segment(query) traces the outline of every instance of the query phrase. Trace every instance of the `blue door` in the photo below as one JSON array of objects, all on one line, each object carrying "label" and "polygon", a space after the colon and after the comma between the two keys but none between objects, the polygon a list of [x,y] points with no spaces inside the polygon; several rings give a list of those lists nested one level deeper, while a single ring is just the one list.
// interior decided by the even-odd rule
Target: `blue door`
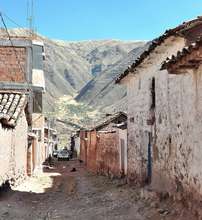
[{"label": "blue door", "polygon": [[148,135],[148,140],[149,138],[148,145],[148,157],[147,172],[147,179],[149,184],[151,182],[152,174],[152,153],[151,146],[152,148],[151,143],[151,135],[152,137],[151,132],[149,132]]}]

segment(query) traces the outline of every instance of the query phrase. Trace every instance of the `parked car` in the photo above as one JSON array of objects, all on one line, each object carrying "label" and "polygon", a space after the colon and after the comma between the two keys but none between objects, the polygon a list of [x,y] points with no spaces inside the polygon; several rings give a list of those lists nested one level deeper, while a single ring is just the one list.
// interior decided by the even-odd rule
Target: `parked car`
[{"label": "parked car", "polygon": [[52,156],[56,158],[57,158],[58,152],[58,150],[53,150]]},{"label": "parked car", "polygon": [[58,161],[61,160],[69,160],[70,159],[70,155],[68,151],[69,150],[64,149],[62,150],[60,150],[57,155]]}]

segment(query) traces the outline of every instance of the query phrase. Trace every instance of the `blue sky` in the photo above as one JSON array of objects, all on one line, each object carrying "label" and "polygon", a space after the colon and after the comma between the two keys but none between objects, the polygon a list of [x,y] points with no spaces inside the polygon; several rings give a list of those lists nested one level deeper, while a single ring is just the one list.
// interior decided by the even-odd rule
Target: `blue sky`
[{"label": "blue sky", "polygon": [[[202,0],[34,0],[35,12],[35,23],[38,32],[46,36],[57,39],[74,40],[105,39],[139,40],[149,40],[158,36],[167,29],[176,26],[184,21],[192,19],[199,15],[202,15]],[[22,26],[27,26],[26,15],[27,0],[0,0],[0,9]],[[7,27],[16,27],[12,23],[7,20],[6,19]]]}]

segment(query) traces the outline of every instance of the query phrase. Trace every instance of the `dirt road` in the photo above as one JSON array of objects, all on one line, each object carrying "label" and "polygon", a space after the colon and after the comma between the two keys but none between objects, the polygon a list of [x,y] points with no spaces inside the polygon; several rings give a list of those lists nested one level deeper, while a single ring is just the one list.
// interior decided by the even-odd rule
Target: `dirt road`
[{"label": "dirt road", "polygon": [[[151,219],[155,220],[166,219],[181,219],[176,217],[176,212],[172,212],[172,210],[168,210],[164,207],[159,207],[159,205],[147,199],[140,199],[140,191],[136,190],[135,189],[116,181],[111,181],[105,177],[98,177],[86,172],[82,164],[77,161],[65,161],[63,162],[55,162],[54,166],[50,168],[46,167],[43,172],[34,177],[28,179],[22,184],[8,193],[1,195],[0,200],[0,220],[15,220],[52,220],[56,219],[61,220],[65,219],[78,220],[142,220]],[[77,168],[75,172],[71,172],[73,167]]]}]

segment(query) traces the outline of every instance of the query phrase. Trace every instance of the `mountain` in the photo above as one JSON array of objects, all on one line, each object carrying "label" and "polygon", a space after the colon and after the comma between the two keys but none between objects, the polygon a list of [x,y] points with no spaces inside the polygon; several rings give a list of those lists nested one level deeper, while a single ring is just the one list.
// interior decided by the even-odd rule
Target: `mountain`
[{"label": "mountain", "polygon": [[119,85],[115,85],[114,81],[119,74],[123,72],[129,66],[133,63],[142,52],[148,48],[149,44],[150,43],[143,43],[141,44],[135,48],[125,55],[115,63],[103,71],[97,76],[89,81],[80,91],[78,95],[76,96],[76,100],[79,102],[83,102],[91,106],[96,106],[96,108],[100,108],[102,109],[108,107],[107,110],[111,109],[116,108],[116,110],[127,110],[125,109],[124,108],[124,98],[126,95],[126,90],[123,86]]},{"label": "mountain", "polygon": [[[121,60],[128,56],[128,53],[134,48],[138,48],[144,44],[143,42],[131,41],[106,40],[94,41],[69,42],[65,41],[51,40],[44,38],[45,45],[45,49],[47,56],[45,63],[45,74],[47,89],[47,93],[45,96],[45,109],[49,109],[49,107],[54,100],[63,95],[69,95],[73,96],[77,93],[83,88],[90,82],[95,79],[98,79],[110,69],[114,68]],[[111,72],[108,77],[111,78]]]},{"label": "mountain", "polygon": [[[113,81],[115,77],[126,69],[144,49],[145,41],[131,41],[109,40],[94,40],[73,42],[49,39],[38,34],[36,37],[44,41],[46,58],[44,65],[44,69],[46,85],[46,92],[44,96],[44,109],[46,113],[54,110],[56,100],[64,95],[69,95],[76,98],[76,100],[94,106],[104,107],[113,104],[111,100],[115,102],[121,99],[125,96],[125,89],[119,86],[115,86]],[[18,28],[9,30],[11,36],[28,36],[28,31],[25,29],[20,29]],[[0,34],[6,36],[5,30],[1,29]]]}]

